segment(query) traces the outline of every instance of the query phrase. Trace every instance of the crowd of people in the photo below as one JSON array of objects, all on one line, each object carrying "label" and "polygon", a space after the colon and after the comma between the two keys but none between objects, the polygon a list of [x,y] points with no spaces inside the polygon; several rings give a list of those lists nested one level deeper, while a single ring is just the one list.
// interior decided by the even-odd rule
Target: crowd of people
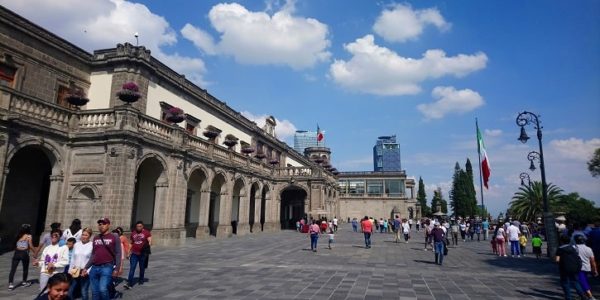
[{"label": "crowd of people", "polygon": [[[29,287],[33,283],[28,279],[30,262],[34,267],[40,267],[39,284],[39,293],[36,299],[89,299],[91,290],[92,299],[113,299],[117,293],[115,288],[122,280],[124,259],[129,259],[130,263],[129,271],[124,288],[129,289],[135,285],[134,278],[136,268],[139,263],[139,275],[137,283],[141,285],[144,281],[144,272],[147,266],[152,240],[151,232],[144,228],[143,222],[138,221],[128,237],[124,235],[124,230],[120,227],[110,230],[111,223],[109,218],[104,217],[97,220],[97,234],[89,227],[82,228],[80,219],[74,219],[69,227],[63,231],[60,223],[51,223],[49,232],[45,233],[40,239],[39,245],[34,245],[30,224],[22,224],[16,239],[14,252],[9,275],[9,291],[19,287]],[[22,267],[22,281],[15,286],[14,276],[20,263]]]}]

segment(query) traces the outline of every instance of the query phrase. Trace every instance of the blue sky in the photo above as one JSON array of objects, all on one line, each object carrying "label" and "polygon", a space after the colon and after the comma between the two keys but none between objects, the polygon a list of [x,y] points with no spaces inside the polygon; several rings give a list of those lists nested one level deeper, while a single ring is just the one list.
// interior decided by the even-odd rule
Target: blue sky
[{"label": "blue sky", "polygon": [[[528,171],[527,152],[538,149],[535,139],[524,145],[516,140],[520,131],[514,121],[519,111],[528,110],[542,115],[548,181],[570,192],[577,192],[600,205],[600,179],[591,177],[584,164],[600,145],[600,1],[474,1],[419,1],[399,2],[377,1],[239,1],[235,2],[205,1],[87,1],[83,11],[80,1],[14,1],[0,0],[1,4],[89,51],[112,47],[121,42],[135,43],[134,32],[139,32],[139,42],[152,50],[153,55],[237,110],[258,121],[264,115],[274,115],[279,121],[279,137],[291,144],[294,129],[316,130],[317,122],[325,132],[326,143],[332,149],[334,166],[343,171],[372,170],[372,148],[378,136],[396,134],[401,144],[403,169],[411,176],[424,178],[430,199],[434,188],[441,187],[447,199],[455,161],[463,165],[468,157],[476,165],[475,117],[479,119],[492,167],[490,189],[484,192],[486,204],[494,214],[504,210],[519,185],[519,172]],[[534,128],[527,127],[530,136],[535,137]],[[530,175],[539,181],[539,170]]]}]

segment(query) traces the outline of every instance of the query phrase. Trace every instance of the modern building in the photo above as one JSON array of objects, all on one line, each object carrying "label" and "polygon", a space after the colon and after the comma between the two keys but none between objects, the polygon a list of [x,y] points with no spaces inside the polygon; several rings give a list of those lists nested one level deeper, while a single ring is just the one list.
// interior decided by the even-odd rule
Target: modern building
[{"label": "modern building", "polygon": [[398,172],[402,171],[401,166],[400,146],[396,141],[396,134],[391,136],[380,136],[377,141],[375,146],[373,148],[373,152],[374,172]]},{"label": "modern building", "polygon": [[298,130],[294,135],[294,149],[299,153],[304,154],[305,149],[310,147],[325,146],[324,141],[317,142],[317,132],[311,131],[302,130]]},{"label": "modern building", "polygon": [[420,208],[416,199],[415,186],[415,182],[414,178],[408,178],[405,171],[398,172],[341,172],[338,176],[340,217],[344,219],[351,218],[355,218],[360,219],[366,215],[377,219],[382,218],[387,219],[397,215],[403,218],[420,218]]},{"label": "modern building", "polygon": [[[337,202],[337,180],[331,171],[295,151],[275,137],[275,118],[269,117],[263,129],[152,56],[150,50],[127,43],[89,53],[18,15],[0,6],[0,168],[0,230],[1,246],[5,250],[22,223],[31,224],[35,242],[51,223],[59,222],[66,226],[75,218],[79,218],[84,226],[93,226],[100,217],[109,217],[113,226],[128,228],[139,219],[153,229],[153,240],[160,244],[176,244],[188,237],[222,237],[288,228],[290,220],[280,212],[294,210],[293,216],[330,217],[339,213]],[[141,97],[130,105],[116,95],[128,81],[136,83]],[[174,118],[175,107],[184,111]]]}]

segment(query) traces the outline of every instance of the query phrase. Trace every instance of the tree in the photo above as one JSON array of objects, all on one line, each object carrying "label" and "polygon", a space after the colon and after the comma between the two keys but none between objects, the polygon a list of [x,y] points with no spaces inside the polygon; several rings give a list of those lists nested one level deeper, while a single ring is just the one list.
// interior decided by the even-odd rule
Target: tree
[{"label": "tree", "polygon": [[578,224],[582,223],[587,224],[592,223],[596,221],[600,221],[600,208],[595,207],[593,202],[587,199],[581,197],[578,193],[574,192],[565,195],[561,195],[553,206],[553,210],[556,211],[565,212],[565,216],[570,223]]},{"label": "tree", "polygon": [[[512,198],[509,209],[511,218],[526,222],[534,222],[538,216],[542,216],[543,210],[543,193],[542,182],[534,181],[531,185],[525,186],[521,186]],[[548,184],[548,201],[551,209],[554,205],[559,200],[562,195],[563,190],[552,184]]]},{"label": "tree", "polygon": [[600,177],[600,148],[597,148],[595,151],[593,156],[587,164],[588,164],[588,170],[589,170],[593,177]]},{"label": "tree", "polygon": [[448,202],[444,199],[443,194],[441,188],[438,188],[438,194],[440,198],[441,212],[445,213],[446,215],[448,212]]},{"label": "tree", "polygon": [[419,183],[417,195],[417,200],[421,207],[421,212],[422,216],[428,216],[432,213],[427,205],[427,200],[426,196],[425,187],[422,179],[420,176],[419,181]]},{"label": "tree", "polygon": [[453,178],[452,187],[450,193],[450,205],[454,213],[455,217],[461,216],[465,216],[466,201],[466,192],[463,185],[461,181],[463,176],[461,173],[464,173],[460,166],[458,162],[456,162],[455,167]]},{"label": "tree", "polygon": [[465,166],[466,173],[467,177],[463,179],[467,195],[466,204],[466,212],[469,216],[473,216],[479,214],[479,210],[477,204],[477,195],[475,190],[474,181],[473,170],[472,165],[468,157]]},{"label": "tree", "polygon": [[440,212],[441,210],[441,199],[440,195],[441,191],[441,188],[437,188],[439,189],[434,190],[434,195],[431,201],[431,208],[434,213],[438,212],[438,206],[440,206]]}]

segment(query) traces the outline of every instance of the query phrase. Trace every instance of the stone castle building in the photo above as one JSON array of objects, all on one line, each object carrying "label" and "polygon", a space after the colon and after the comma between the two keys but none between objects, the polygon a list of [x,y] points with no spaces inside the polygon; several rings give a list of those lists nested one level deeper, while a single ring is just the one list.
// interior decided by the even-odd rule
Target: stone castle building
[{"label": "stone castle building", "polygon": [[[0,167],[0,235],[4,249],[23,223],[31,224],[36,238],[53,222],[61,222],[65,229],[75,217],[81,219],[84,226],[95,226],[95,220],[104,216],[109,217],[113,225],[128,228],[139,219],[152,228],[155,241],[161,244],[179,242],[188,237],[222,237],[288,228],[297,217],[332,217],[340,213],[336,176],[324,165],[298,153],[275,137],[276,120],[270,117],[262,128],[154,58],[149,50],[126,43],[114,48],[87,52],[0,6]],[[124,103],[116,95],[125,82],[136,82],[142,97],[133,104]],[[86,94],[90,102],[79,108],[67,102],[69,94]],[[171,107],[181,108],[185,112],[182,123],[168,123]],[[236,142],[230,147],[223,146],[225,140]],[[204,137],[206,131],[214,132],[216,136]],[[315,149],[319,154],[326,149]]]}]

